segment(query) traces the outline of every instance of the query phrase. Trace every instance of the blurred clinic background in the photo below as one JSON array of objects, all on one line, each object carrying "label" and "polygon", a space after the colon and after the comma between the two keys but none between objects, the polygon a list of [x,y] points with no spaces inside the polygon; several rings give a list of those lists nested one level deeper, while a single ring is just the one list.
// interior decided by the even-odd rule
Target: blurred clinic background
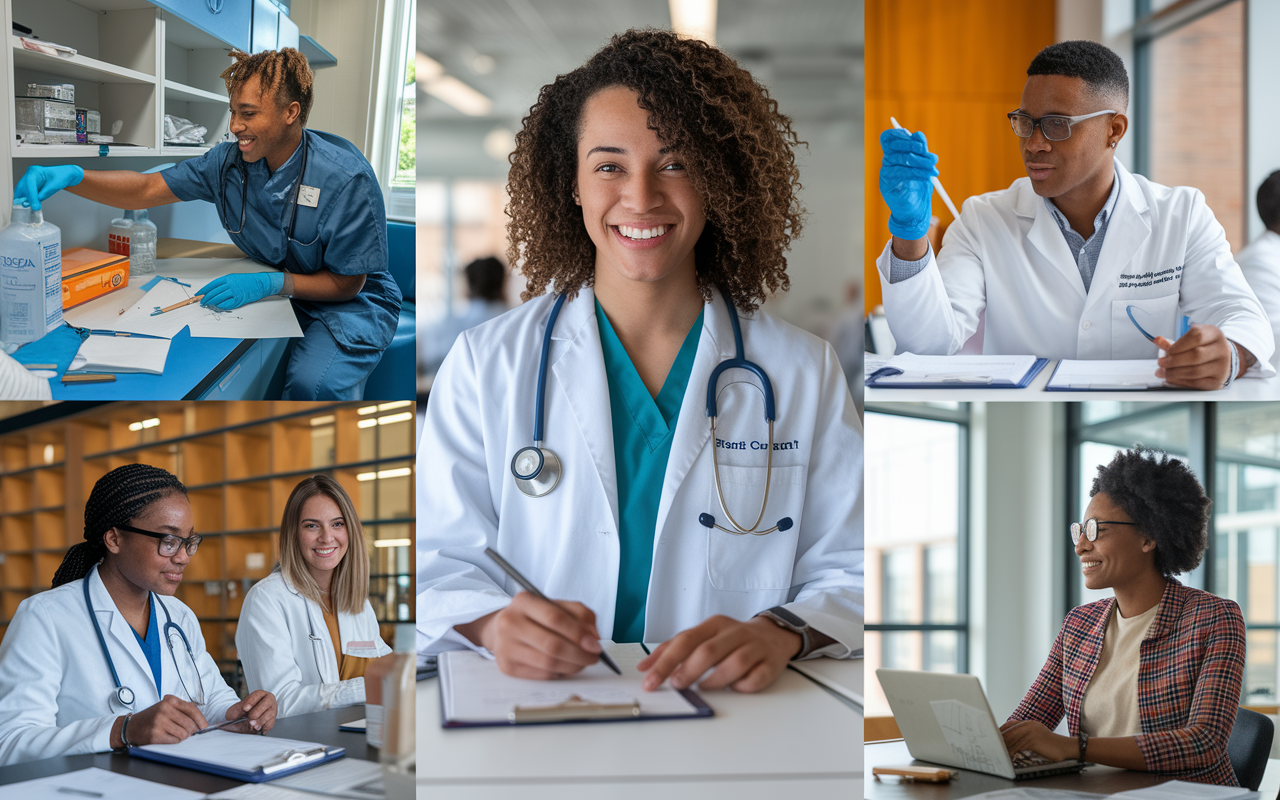
[{"label": "blurred clinic background", "polygon": [[[501,289],[484,290],[505,267],[505,182],[515,133],[542,85],[577,67],[619,31],[645,26],[694,30],[729,53],[767,87],[808,147],[797,150],[805,205],[809,212],[804,232],[789,254],[790,293],[770,300],[765,307],[794,324],[833,340],[842,339],[854,359],[861,351],[861,289],[863,57],[863,0],[726,0],[654,0],[433,0],[419,3],[417,13],[417,233],[419,301],[419,398],[425,401],[434,372],[458,332],[517,302],[524,283],[517,272]],[[500,261],[472,268],[474,290],[469,294],[465,266],[487,256]],[[492,294],[497,300],[469,302],[471,295]]]},{"label": "blurred clinic background", "polygon": [[873,670],[882,667],[968,673],[980,676],[996,719],[1004,721],[1033,682],[1069,609],[1111,594],[1084,589],[1069,533],[1069,523],[1082,519],[1097,466],[1109,462],[1117,451],[1142,443],[1186,460],[1213,500],[1207,552],[1199,568],[1178,580],[1238,602],[1247,626],[1247,661],[1241,705],[1275,716],[1280,682],[1280,420],[1273,403],[1094,403],[987,403],[869,404],[866,410],[867,662],[866,738],[869,742],[898,736]]},{"label": "blurred clinic background", "polygon": [[[867,68],[864,188],[868,199],[865,226],[866,310],[880,304],[880,285],[874,262],[888,240],[888,209],[880,197],[877,182],[881,156],[878,138],[893,116],[909,130],[923,130],[939,160],[940,178],[958,209],[969,196],[1006,188],[1025,171],[1005,114],[1018,107],[1028,65],[1038,50],[1057,41],[1089,38],[1119,52],[1130,75],[1129,130],[1115,152],[1129,169],[1165,185],[1188,185],[1202,190],[1236,254],[1264,231],[1253,200],[1261,181],[1280,166],[1280,105],[1276,101],[1274,76],[1280,73],[1280,3],[1263,0],[866,0]],[[953,219],[935,192],[934,213],[939,220],[936,243]],[[875,323],[868,349],[892,353]]]}]

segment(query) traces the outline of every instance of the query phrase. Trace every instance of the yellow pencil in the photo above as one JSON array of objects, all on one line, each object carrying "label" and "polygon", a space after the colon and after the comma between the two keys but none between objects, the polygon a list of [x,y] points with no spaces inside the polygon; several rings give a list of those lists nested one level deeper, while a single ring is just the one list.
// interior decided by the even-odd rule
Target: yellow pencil
[{"label": "yellow pencil", "polygon": [[202,299],[204,295],[199,295],[157,310],[152,312],[151,316],[157,315],[196,303]]}]

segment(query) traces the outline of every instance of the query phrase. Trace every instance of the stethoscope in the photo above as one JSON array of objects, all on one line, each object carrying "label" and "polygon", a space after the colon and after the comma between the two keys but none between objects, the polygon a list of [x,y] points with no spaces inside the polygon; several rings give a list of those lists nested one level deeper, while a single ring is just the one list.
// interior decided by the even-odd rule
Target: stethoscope
[{"label": "stethoscope", "polygon": [[[230,215],[225,212],[225,191],[219,195],[219,212],[223,219],[224,229],[230,234],[239,235],[243,231],[246,221],[247,199],[247,172],[238,148],[229,148],[234,151],[234,162],[239,171],[241,194],[241,204],[240,227],[235,230],[229,228]],[[308,152],[306,131],[304,131],[299,146],[301,150],[301,158],[299,174],[294,184],[290,206],[290,218],[287,233],[287,240],[295,240],[294,235],[299,195],[307,166],[307,156]],[[229,165],[225,156],[220,173],[220,182],[224,179]]]},{"label": "stethoscope", "polygon": [[[124,707],[133,712],[136,699],[135,692],[121,683],[91,602],[89,587],[89,577],[82,580],[85,604],[116,687],[113,696]],[[166,617],[166,622],[162,631],[175,665],[175,671],[189,699],[198,705],[202,704],[203,693],[201,685],[200,699],[187,687],[180,668],[171,635],[171,630],[177,633],[181,638],[193,669],[193,675],[199,680],[199,670],[188,640],[180,626],[173,623],[167,608],[160,599],[151,593]]]},{"label": "stethoscope", "polygon": [[[771,474],[775,412],[774,396],[771,383],[765,371],[758,365],[745,359],[743,340],[737,311],[727,293],[721,289],[730,316],[735,344],[735,357],[721,362],[713,370],[708,381],[706,410],[709,419],[712,447],[714,481],[719,503],[733,530],[718,525],[711,514],[703,513],[698,517],[701,525],[733,534],[763,535],[776,531],[787,531],[794,523],[788,516],[780,519],[776,525],[765,530],[757,530],[767,505]],[[716,396],[717,381],[724,371],[735,368],[747,370],[759,378],[764,396],[765,415],[769,431],[765,485],[758,516],[749,528],[738,523],[729,511],[721,487],[717,449],[714,445],[717,413]],[[553,328],[567,296],[560,294],[553,305],[544,334],[537,379],[537,394],[535,400],[534,443],[517,451],[511,460],[511,470],[518,490],[531,497],[545,496],[558,485],[562,472],[561,462],[553,452],[542,446],[544,431],[544,399],[548,360]]]}]

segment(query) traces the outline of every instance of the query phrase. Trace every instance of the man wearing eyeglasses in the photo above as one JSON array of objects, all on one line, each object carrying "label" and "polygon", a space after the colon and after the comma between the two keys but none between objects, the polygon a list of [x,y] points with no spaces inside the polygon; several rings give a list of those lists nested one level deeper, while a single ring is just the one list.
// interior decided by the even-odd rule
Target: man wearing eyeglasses
[{"label": "man wearing eyeglasses", "polygon": [[[1156,375],[1172,385],[1198,389],[1221,389],[1243,375],[1271,377],[1275,341],[1265,314],[1232,257],[1224,231],[1196,188],[1161,186],[1129,172],[1115,157],[1115,148],[1127,131],[1128,76],[1120,56],[1094,41],[1067,41],[1044,48],[1031,63],[1019,108],[1008,115],[1028,175],[1006,189],[969,198],[946,234],[936,260],[926,240],[937,157],[929,152],[924,134],[889,129],[882,134],[881,193],[891,210],[889,227],[893,237],[878,260],[887,317],[900,353],[955,355],[973,335],[985,310],[984,353],[1027,354],[1060,359],[1158,359]],[[1192,324],[1183,332],[1184,314]]]}]

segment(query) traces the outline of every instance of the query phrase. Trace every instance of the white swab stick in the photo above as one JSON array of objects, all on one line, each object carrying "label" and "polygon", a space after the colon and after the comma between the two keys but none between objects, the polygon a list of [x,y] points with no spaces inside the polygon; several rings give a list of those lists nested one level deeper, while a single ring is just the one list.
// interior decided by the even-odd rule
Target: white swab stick
[{"label": "white swab stick", "polygon": [[[958,219],[959,213],[952,202],[937,176],[933,176],[931,179],[934,186],[937,190],[946,207],[952,215],[954,219]],[[907,130],[891,115],[890,120],[894,127],[898,129]]]}]

